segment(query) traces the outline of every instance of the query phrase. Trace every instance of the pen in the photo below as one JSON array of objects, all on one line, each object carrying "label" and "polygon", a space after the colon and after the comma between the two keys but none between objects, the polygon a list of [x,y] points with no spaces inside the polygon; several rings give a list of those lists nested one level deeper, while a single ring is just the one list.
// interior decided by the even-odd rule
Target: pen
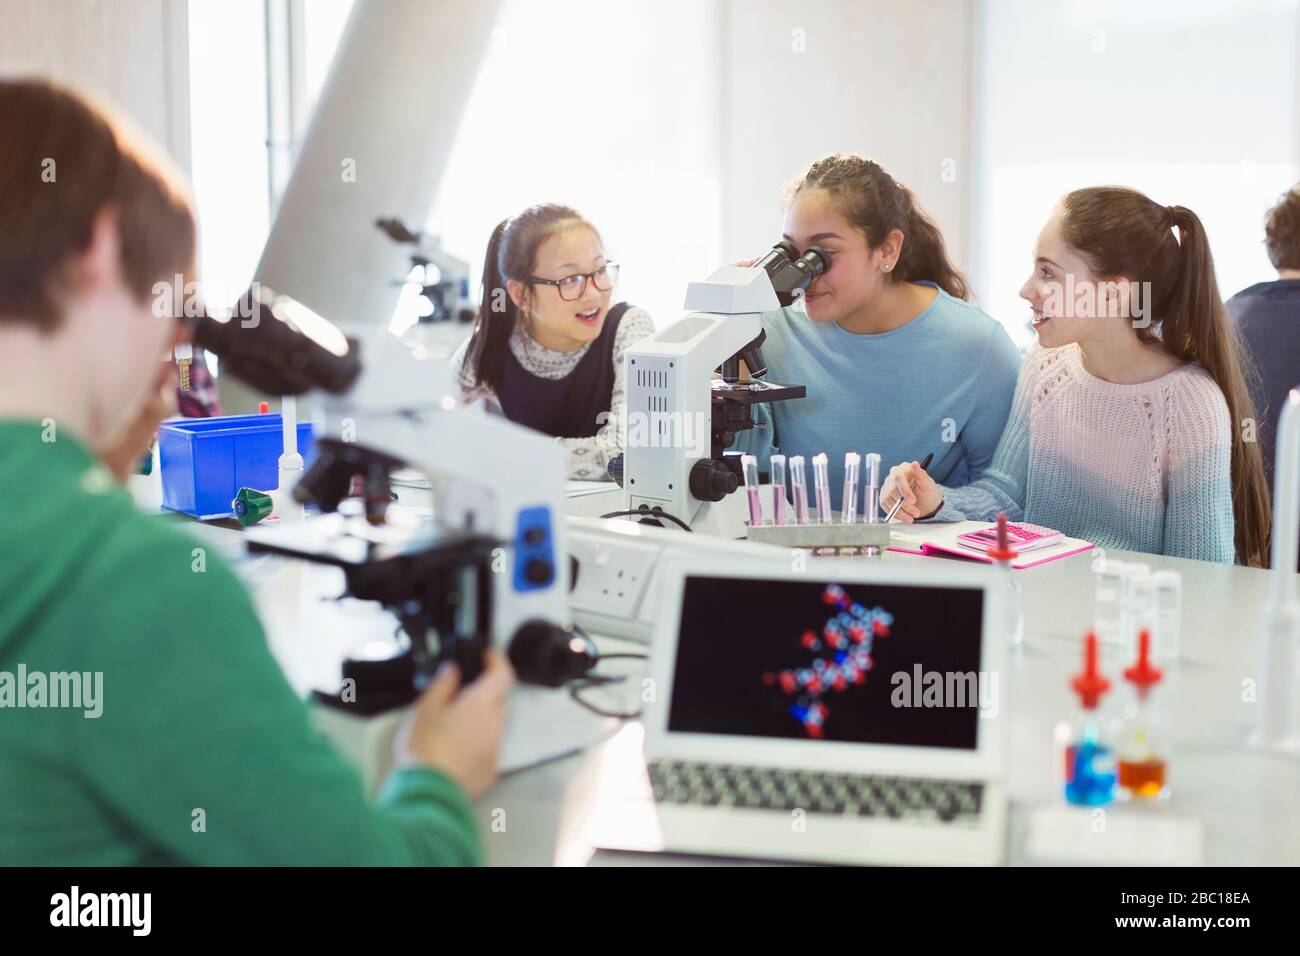
[{"label": "pen", "polygon": [[[898,499],[890,509],[885,518],[886,523],[893,519],[896,513],[902,505],[903,497],[900,492]],[[921,463],[921,469],[926,471],[933,458],[933,453],[929,453]],[[908,483],[909,488],[914,487],[915,480],[909,478]]]}]

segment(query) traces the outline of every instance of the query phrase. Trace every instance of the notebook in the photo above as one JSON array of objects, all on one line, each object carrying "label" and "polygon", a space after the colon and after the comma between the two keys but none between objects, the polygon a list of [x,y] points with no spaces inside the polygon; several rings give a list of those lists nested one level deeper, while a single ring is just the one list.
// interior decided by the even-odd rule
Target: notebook
[{"label": "notebook", "polygon": [[[891,528],[892,543],[888,550],[904,553],[970,560],[985,563],[995,563],[988,555],[980,551],[963,545],[959,540],[961,536],[981,531],[990,526],[988,522],[963,521],[950,523],[910,525],[895,522]],[[1038,565],[1076,554],[1093,551],[1094,546],[1091,542],[1062,535],[1057,543],[1022,551],[1011,563],[1011,567],[1021,569]],[[1049,530],[1029,526],[1039,532]],[[1012,548],[1019,550],[1013,541]]]}]

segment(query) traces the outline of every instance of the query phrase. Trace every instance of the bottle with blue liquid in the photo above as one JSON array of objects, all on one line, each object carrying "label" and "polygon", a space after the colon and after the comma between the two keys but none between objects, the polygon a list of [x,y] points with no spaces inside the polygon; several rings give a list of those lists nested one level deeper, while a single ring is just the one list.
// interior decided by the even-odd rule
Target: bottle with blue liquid
[{"label": "bottle with blue liquid", "polygon": [[1098,707],[1101,698],[1110,687],[1109,681],[1099,672],[1097,637],[1090,631],[1085,638],[1085,654],[1084,671],[1072,678],[1071,687],[1079,695],[1081,706],[1080,717],[1065,753],[1065,799],[1072,804],[1095,807],[1107,805],[1116,798],[1117,768],[1115,753],[1104,737]]}]

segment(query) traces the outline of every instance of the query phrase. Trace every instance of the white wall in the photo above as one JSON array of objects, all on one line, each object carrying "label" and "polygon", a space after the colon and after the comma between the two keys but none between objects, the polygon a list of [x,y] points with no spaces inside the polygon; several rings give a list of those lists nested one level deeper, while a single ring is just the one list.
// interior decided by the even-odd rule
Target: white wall
[{"label": "white wall", "polygon": [[[537,202],[559,202],[575,207],[599,227],[609,255],[623,264],[618,295],[648,309],[659,325],[679,315],[686,281],[708,271],[720,261],[719,154],[716,5],[712,0],[555,0],[544,3],[513,1],[505,3],[460,129],[429,228],[443,238],[445,249],[472,262],[476,284],[490,231],[501,219]],[[412,106],[419,108],[418,84],[412,84]]]},{"label": "white wall", "polygon": [[0,75],[42,75],[75,86],[113,102],[137,126],[161,145],[187,173],[190,167],[189,106],[187,70],[187,8],[183,0],[0,0]]},{"label": "white wall", "polygon": [[973,227],[973,276],[981,302],[1023,344],[1029,340],[1026,307],[1016,294],[1030,270],[1033,244],[1056,201],[1070,190],[1088,185],[1117,184],[1137,188],[1163,204],[1189,206],[1206,223],[1224,296],[1254,282],[1274,278],[1262,246],[1264,211],[1300,177],[1300,91],[1296,67],[1300,36],[1300,4],[1295,0],[1181,0],[1174,4],[1123,0],[982,0],[979,5],[978,49],[977,156]]},{"label": "white wall", "polygon": [[798,4],[780,0],[725,0],[721,27],[723,88],[719,114],[724,143],[722,212],[724,256],[732,259],[760,253],[780,238],[782,186],[816,158],[831,152],[858,152],[871,157],[912,189],[943,230],[955,262],[964,265],[970,187],[969,137],[973,0],[931,0],[899,3],[888,0],[826,0]]}]

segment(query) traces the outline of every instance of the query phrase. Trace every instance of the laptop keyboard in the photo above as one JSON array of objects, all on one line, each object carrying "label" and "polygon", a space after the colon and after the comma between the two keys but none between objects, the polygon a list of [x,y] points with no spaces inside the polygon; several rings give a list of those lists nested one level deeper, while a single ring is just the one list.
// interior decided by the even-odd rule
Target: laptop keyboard
[{"label": "laptop keyboard", "polygon": [[676,804],[791,811],[798,808],[813,813],[939,823],[978,823],[984,786],[976,782],[789,770],[679,761],[659,760],[648,764],[655,801]]}]

